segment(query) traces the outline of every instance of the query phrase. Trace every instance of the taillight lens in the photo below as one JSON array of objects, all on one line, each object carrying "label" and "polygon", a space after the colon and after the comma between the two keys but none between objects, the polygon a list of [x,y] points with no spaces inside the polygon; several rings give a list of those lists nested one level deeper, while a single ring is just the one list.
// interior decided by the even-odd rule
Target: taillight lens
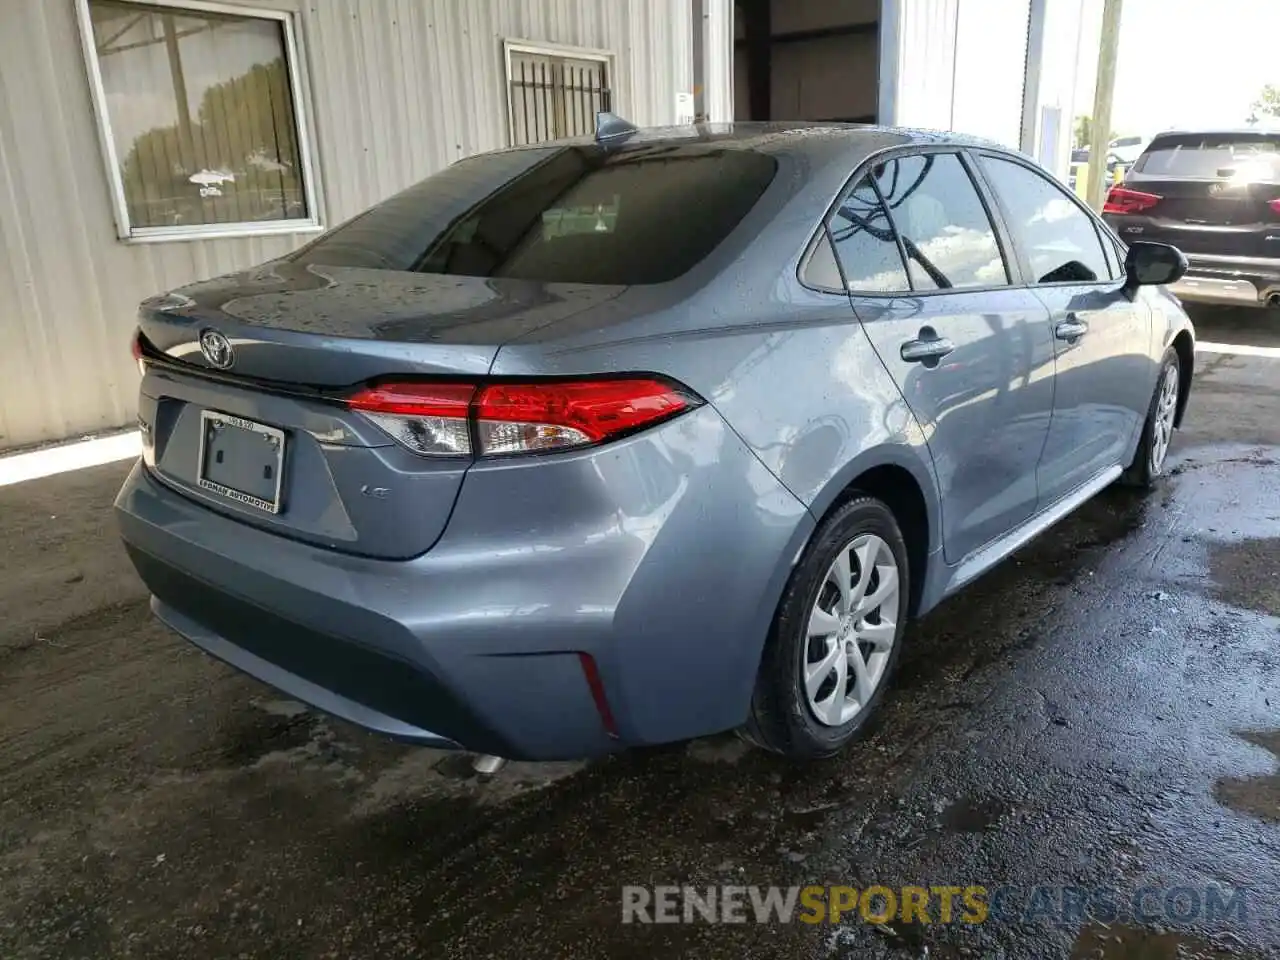
[{"label": "taillight lens", "polygon": [[1113,186],[1108,194],[1103,209],[1103,213],[1127,215],[1141,213],[1154,207],[1163,199],[1161,196],[1131,189],[1121,186]]},{"label": "taillight lens", "polygon": [[472,454],[472,425],[478,442],[477,455],[493,456],[570,449],[606,442],[665,420],[698,405],[701,401],[688,390],[656,378],[630,377],[603,379],[492,384],[389,383],[366,388],[347,398],[347,403],[415,453],[432,456]]},{"label": "taillight lens", "polygon": [[1280,199],[1276,199],[1269,202],[1268,204],[1272,211],[1279,215],[1280,215]]},{"label": "taillight lens", "polygon": [[145,355],[142,343],[142,335],[140,330],[135,332],[131,342],[131,350],[132,356],[136,363],[140,374],[145,376],[146,372],[146,362]]},{"label": "taillight lens", "polygon": [[604,441],[662,420],[690,408],[692,396],[658,380],[638,378],[563,382],[489,385],[480,390],[475,406],[481,454],[496,455],[578,447]]},{"label": "taillight lens", "polygon": [[368,387],[347,398],[347,405],[363,414],[405,447],[418,454],[434,456],[458,456],[471,454],[469,408],[477,387],[471,384],[439,383],[394,383]]}]

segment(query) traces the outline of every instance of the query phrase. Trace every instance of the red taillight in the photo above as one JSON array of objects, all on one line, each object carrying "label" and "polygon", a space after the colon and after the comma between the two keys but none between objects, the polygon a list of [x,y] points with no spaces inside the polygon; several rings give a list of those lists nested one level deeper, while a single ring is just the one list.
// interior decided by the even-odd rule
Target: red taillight
[{"label": "red taillight", "polygon": [[347,398],[347,406],[360,412],[404,446],[418,454],[437,456],[458,456],[471,454],[469,408],[477,387],[471,384],[445,383],[393,383],[368,387]]},{"label": "red taillight", "polygon": [[1280,199],[1276,199],[1269,202],[1269,206],[1274,213],[1280,214]]},{"label": "red taillight", "polygon": [[474,404],[482,454],[504,454],[587,445],[600,442],[659,421],[689,408],[690,396],[659,380],[627,379],[490,385],[481,390]]},{"label": "red taillight", "polygon": [[346,399],[347,406],[364,414],[410,450],[423,455],[464,455],[472,453],[471,428],[474,423],[479,455],[501,455],[573,448],[604,442],[664,420],[697,405],[697,399],[679,387],[654,378],[630,377],[622,378],[494,384],[387,383],[363,389]]},{"label": "red taillight", "polygon": [[146,376],[146,362],[145,355],[142,343],[142,335],[140,330],[137,330],[131,340],[131,354],[137,365],[140,375]]},{"label": "red taillight", "polygon": [[1127,215],[1144,212],[1154,207],[1163,199],[1161,196],[1143,192],[1120,186],[1113,186],[1108,194],[1103,209],[1103,213]]}]

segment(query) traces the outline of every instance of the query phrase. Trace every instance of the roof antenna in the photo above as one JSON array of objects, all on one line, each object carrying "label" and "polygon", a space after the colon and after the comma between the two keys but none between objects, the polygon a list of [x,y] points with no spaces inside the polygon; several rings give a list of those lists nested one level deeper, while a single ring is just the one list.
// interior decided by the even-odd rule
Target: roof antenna
[{"label": "roof antenna", "polygon": [[595,141],[601,142],[625,138],[639,131],[637,126],[609,111],[602,111],[597,113],[596,122]]}]

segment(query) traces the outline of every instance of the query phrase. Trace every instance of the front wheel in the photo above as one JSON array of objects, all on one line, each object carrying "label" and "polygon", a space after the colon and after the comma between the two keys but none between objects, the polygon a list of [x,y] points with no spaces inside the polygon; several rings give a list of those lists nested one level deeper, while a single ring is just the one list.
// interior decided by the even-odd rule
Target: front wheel
[{"label": "front wheel", "polygon": [[876,710],[897,664],[908,610],[909,578],[906,547],[894,515],[882,502],[870,497],[859,497],[844,504],[822,523],[792,574],[767,642],[753,696],[751,713],[741,735],[757,745],[795,759],[813,759],[832,755],[862,731]]},{"label": "front wheel", "polygon": [[1155,392],[1152,398],[1141,439],[1133,461],[1121,478],[1126,484],[1142,488],[1150,488],[1163,473],[1165,462],[1173,434],[1180,389],[1180,361],[1175,350],[1169,347],[1165,352]]}]

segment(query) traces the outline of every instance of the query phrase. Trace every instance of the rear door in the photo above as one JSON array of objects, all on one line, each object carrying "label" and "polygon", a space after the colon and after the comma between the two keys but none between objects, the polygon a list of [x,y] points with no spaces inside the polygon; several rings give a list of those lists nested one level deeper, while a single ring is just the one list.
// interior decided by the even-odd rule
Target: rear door
[{"label": "rear door", "polygon": [[1187,253],[1223,257],[1280,258],[1280,133],[1248,133],[1240,134],[1178,134],[1161,136],[1152,142],[1103,210],[1124,240],[1158,240],[1173,244]]},{"label": "rear door", "polygon": [[1047,506],[1117,463],[1124,467],[1152,395],[1158,364],[1153,357],[1151,314],[1142,297],[1132,301],[1125,293],[1118,260],[1105,249],[1102,232],[1092,215],[1068,193],[1038,169],[1006,155],[983,154],[979,165],[1010,225],[1028,284],[1049,310],[1056,358],[1055,392],[1052,422],[1037,473],[1041,507]]},{"label": "rear door", "polygon": [[954,563],[1028,519],[1037,505],[1036,465],[1047,434],[1052,406],[1053,353],[1046,309],[1033,293],[1013,286],[997,234],[964,160],[955,152],[929,152],[895,157],[882,163],[855,185],[833,214],[830,228],[855,309],[879,355],[925,433],[937,473],[942,500],[943,544],[947,561]]}]

